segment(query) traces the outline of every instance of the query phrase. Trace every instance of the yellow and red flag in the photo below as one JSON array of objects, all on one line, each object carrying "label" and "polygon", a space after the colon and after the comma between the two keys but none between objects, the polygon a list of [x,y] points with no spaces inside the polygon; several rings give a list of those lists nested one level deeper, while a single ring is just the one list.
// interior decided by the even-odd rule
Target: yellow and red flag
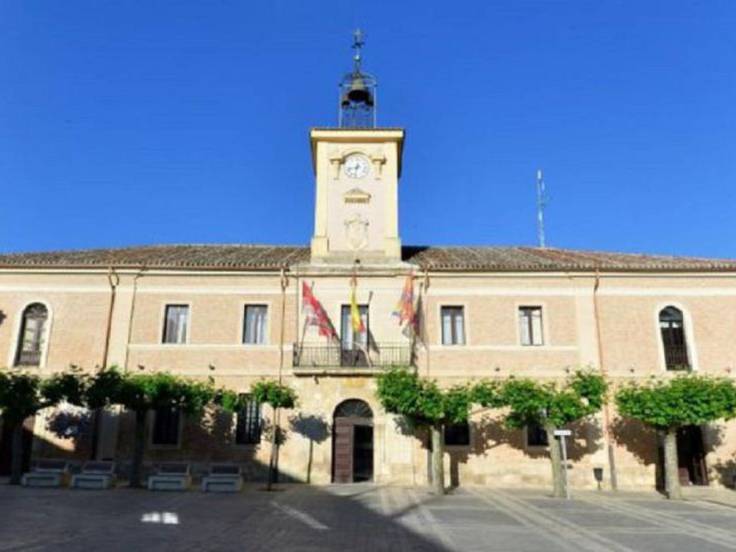
[{"label": "yellow and red flag", "polygon": [[366,331],[357,301],[356,296],[357,279],[353,276],[351,284],[350,307],[350,315],[352,328],[354,333],[362,333]]}]

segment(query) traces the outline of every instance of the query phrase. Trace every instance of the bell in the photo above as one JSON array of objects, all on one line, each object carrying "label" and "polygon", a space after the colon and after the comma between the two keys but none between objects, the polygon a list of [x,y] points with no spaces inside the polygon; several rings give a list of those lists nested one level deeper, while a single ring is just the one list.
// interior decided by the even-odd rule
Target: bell
[{"label": "bell", "polygon": [[358,74],[359,75],[354,75],[349,90],[343,99],[343,106],[347,100],[354,103],[362,103],[368,105],[373,105],[372,95],[365,85],[362,76]]}]

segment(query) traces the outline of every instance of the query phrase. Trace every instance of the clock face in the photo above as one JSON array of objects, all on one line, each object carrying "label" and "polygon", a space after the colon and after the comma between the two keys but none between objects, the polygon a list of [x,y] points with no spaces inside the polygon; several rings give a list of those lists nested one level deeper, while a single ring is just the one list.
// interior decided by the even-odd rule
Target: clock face
[{"label": "clock face", "polygon": [[363,178],[368,174],[369,168],[369,162],[365,156],[357,154],[352,154],[345,159],[344,166],[345,175],[351,178]]}]

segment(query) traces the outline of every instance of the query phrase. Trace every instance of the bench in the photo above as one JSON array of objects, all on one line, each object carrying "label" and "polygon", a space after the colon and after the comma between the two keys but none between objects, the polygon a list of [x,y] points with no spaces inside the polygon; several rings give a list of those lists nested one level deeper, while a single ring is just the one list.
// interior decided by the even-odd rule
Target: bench
[{"label": "bench", "polygon": [[21,480],[21,485],[29,487],[61,487],[67,484],[69,477],[69,466],[67,461],[63,460],[45,459],[40,459],[36,464],[32,471],[24,474]]},{"label": "bench", "polygon": [[202,478],[202,491],[207,492],[241,492],[243,483],[242,480],[241,470],[238,465],[230,464],[211,464],[209,474]]},{"label": "bench", "polygon": [[191,486],[191,476],[189,463],[164,463],[159,466],[157,473],[148,477],[147,484],[147,488],[152,491],[185,491]]},{"label": "bench", "polygon": [[116,479],[115,474],[115,463],[107,461],[89,461],[83,465],[81,473],[73,475],[71,481],[71,488],[82,489],[96,489],[98,490],[111,488],[115,483]]}]

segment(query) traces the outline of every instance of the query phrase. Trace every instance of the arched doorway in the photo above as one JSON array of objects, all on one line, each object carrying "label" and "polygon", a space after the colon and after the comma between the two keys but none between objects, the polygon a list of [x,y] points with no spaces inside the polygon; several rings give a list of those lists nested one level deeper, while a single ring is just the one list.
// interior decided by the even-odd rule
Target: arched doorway
[{"label": "arched doorway", "polygon": [[334,411],[333,428],[333,460],[332,467],[333,483],[347,483],[373,480],[373,431],[372,410],[366,402],[356,399],[349,399],[339,404]]}]

